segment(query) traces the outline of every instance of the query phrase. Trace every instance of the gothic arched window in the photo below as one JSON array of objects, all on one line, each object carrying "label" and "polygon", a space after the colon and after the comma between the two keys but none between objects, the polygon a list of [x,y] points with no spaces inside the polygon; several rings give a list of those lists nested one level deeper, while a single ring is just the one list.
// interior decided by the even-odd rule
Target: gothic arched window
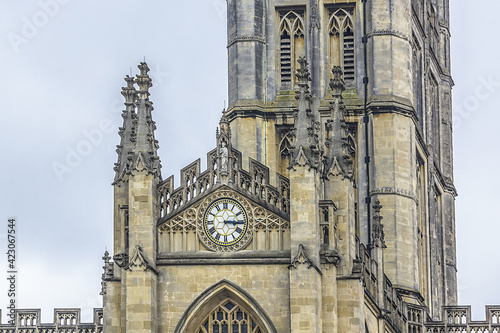
[{"label": "gothic arched window", "polygon": [[279,57],[281,90],[291,90],[295,81],[294,73],[299,66],[298,61],[299,57],[305,56],[305,41],[304,37],[305,33],[303,18],[303,13],[295,11],[285,11],[280,13],[280,19],[279,32],[280,44]]},{"label": "gothic arched window", "polygon": [[265,312],[255,300],[245,291],[237,285],[227,280],[222,280],[206,290],[197,298],[193,302],[186,310],[174,331],[174,333],[277,333],[276,329]]},{"label": "gothic arched window", "polygon": [[344,76],[345,83],[349,85],[353,84],[355,77],[355,52],[353,14],[353,9],[345,9],[339,8],[330,12],[330,17],[328,27],[330,47],[330,70],[335,66],[341,66]]},{"label": "gothic arched window", "polygon": [[194,332],[199,333],[265,333],[265,331],[260,327],[255,319],[242,307],[231,300],[224,300],[203,320],[201,326]]}]

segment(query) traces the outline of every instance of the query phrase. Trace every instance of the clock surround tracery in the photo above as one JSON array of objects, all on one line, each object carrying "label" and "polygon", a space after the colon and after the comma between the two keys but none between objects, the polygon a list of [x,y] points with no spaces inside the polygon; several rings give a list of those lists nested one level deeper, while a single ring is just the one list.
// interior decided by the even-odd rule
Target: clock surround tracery
[{"label": "clock surround tracery", "polygon": [[[189,207],[161,223],[158,227],[159,235],[159,251],[163,253],[174,253],[203,251],[222,252],[234,252],[243,250],[258,251],[281,251],[290,249],[290,225],[288,220],[263,207],[244,195],[228,187],[222,186]],[[245,209],[248,220],[246,234],[234,244],[226,246],[216,244],[208,238],[204,228],[204,216],[208,208],[216,201],[226,198],[236,201]]]},{"label": "clock surround tracery", "polygon": [[247,214],[243,206],[237,201],[229,197],[217,199],[212,202],[203,214],[203,229],[209,240],[218,245],[223,246],[230,246],[236,244],[243,239],[248,229],[248,219]]},{"label": "clock surround tracery", "polygon": [[[207,196],[198,208],[197,231],[198,237],[205,247],[213,251],[222,252],[228,252],[237,251],[243,249],[247,246],[253,235],[254,223],[253,215],[250,210],[244,208],[246,207],[250,207],[248,200],[241,195],[233,191],[225,190],[221,190]],[[217,243],[207,235],[205,228],[204,217],[214,203],[221,201],[221,199],[228,199],[236,202],[245,210],[246,220],[246,228],[245,233],[234,242],[230,244],[224,245]]]}]

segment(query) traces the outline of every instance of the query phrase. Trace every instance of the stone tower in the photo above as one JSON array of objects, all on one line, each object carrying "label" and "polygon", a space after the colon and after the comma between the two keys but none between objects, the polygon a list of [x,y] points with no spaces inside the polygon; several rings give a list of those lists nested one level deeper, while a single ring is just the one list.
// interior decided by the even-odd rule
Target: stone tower
[{"label": "stone tower", "polygon": [[[345,216],[355,216],[355,234],[363,244],[371,247],[371,205],[377,200],[381,202],[385,231],[384,270],[394,284],[416,299],[424,298],[436,317],[442,305],[457,303],[454,213],[454,200],[456,193],[453,183],[451,99],[449,8],[448,1],[416,0],[378,1],[330,1],[228,0],[229,107],[228,116],[234,133],[233,146],[268,167],[271,174],[277,173],[292,177],[288,170],[294,122],[295,93],[300,79],[295,74],[300,67],[299,58],[305,56],[309,60],[311,109],[319,124],[318,140],[327,150],[329,136],[341,135],[338,129],[328,132],[332,98],[335,103],[336,90],[329,83],[337,66],[342,70],[345,88],[342,95],[345,106],[345,129],[350,152],[343,158],[349,158],[354,166],[352,178],[354,188],[353,207]],[[334,180],[329,179],[323,187],[322,200],[332,200],[333,190],[327,189]]]},{"label": "stone tower", "polygon": [[207,170],[201,170],[199,159],[180,170],[180,186],[175,188],[173,176],[162,179],[148,91],[151,84],[146,63],[141,63],[137,77],[126,77],[124,121],[116,166],[113,262],[107,258],[103,280],[105,333],[146,332],[239,332],[415,332],[442,318],[442,306],[456,305],[457,297],[452,149],[451,91],[448,0],[369,0],[349,1],[315,0],[228,0],[229,107],[224,110],[215,137],[215,148],[207,154]]}]

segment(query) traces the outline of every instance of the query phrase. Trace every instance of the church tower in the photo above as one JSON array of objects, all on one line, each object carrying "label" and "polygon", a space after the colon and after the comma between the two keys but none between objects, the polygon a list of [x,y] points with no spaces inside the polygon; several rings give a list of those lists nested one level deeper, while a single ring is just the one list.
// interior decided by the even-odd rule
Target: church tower
[{"label": "church tower", "polygon": [[175,188],[173,175],[163,180],[148,89],[151,85],[147,64],[141,62],[139,76],[126,77],[124,121],[115,169],[114,238],[113,261],[106,259],[104,279],[104,329],[106,333],[145,332],[233,333],[310,332],[423,332],[426,321],[441,320],[443,306],[457,303],[454,206],[456,193],[453,183],[451,95],[448,0],[336,0],[228,0],[229,107],[223,111],[214,140],[214,149],[207,154],[207,170],[202,170],[199,158],[180,171],[180,186]]},{"label": "church tower", "polygon": [[[449,1],[400,0],[389,2],[380,0],[358,1],[330,1],[228,0],[229,102],[228,115],[234,133],[233,146],[270,168],[270,172],[292,177],[289,168],[294,130],[295,92],[299,84],[300,57],[307,57],[310,74],[311,110],[317,114],[319,145],[324,147],[323,158],[327,157],[329,137],[342,135],[338,129],[329,133],[330,106],[335,90],[329,83],[337,67],[342,71],[345,88],[341,94],[344,99],[346,142],[349,151],[345,157],[354,167],[352,178],[354,188],[353,209],[346,215],[355,217],[355,234],[368,247],[372,246],[372,205],[377,199],[381,202],[387,248],[383,251],[385,272],[394,284],[415,300],[424,298],[437,317],[442,305],[457,303],[454,214],[455,189],[453,183],[451,92],[453,82],[450,75],[449,14]],[[324,182],[323,199],[329,200],[336,186],[330,186],[332,179]]]}]

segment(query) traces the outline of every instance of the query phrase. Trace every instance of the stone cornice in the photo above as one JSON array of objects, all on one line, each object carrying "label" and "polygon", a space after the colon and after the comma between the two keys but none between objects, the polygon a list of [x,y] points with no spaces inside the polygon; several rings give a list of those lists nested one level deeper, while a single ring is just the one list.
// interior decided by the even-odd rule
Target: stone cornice
[{"label": "stone cornice", "polygon": [[371,38],[375,36],[391,36],[396,37],[402,39],[406,41],[410,41],[410,38],[401,32],[393,30],[375,30],[370,33],[368,33],[366,37]]},{"label": "stone cornice", "polygon": [[169,253],[159,254],[157,257],[157,265],[160,266],[183,265],[237,265],[241,264],[266,265],[290,265],[291,251],[244,251],[223,253],[217,252],[201,252],[195,253],[189,252],[179,253]]},{"label": "stone cornice", "polygon": [[418,202],[417,198],[415,194],[408,190],[403,189],[394,187],[383,187],[379,188],[375,188],[374,190],[370,191],[370,196],[377,195],[395,195],[403,197],[408,198],[418,203]]},{"label": "stone cornice", "polygon": [[241,42],[254,42],[265,43],[265,38],[261,36],[239,36],[234,38],[228,43],[227,48],[231,47],[233,44]]}]

